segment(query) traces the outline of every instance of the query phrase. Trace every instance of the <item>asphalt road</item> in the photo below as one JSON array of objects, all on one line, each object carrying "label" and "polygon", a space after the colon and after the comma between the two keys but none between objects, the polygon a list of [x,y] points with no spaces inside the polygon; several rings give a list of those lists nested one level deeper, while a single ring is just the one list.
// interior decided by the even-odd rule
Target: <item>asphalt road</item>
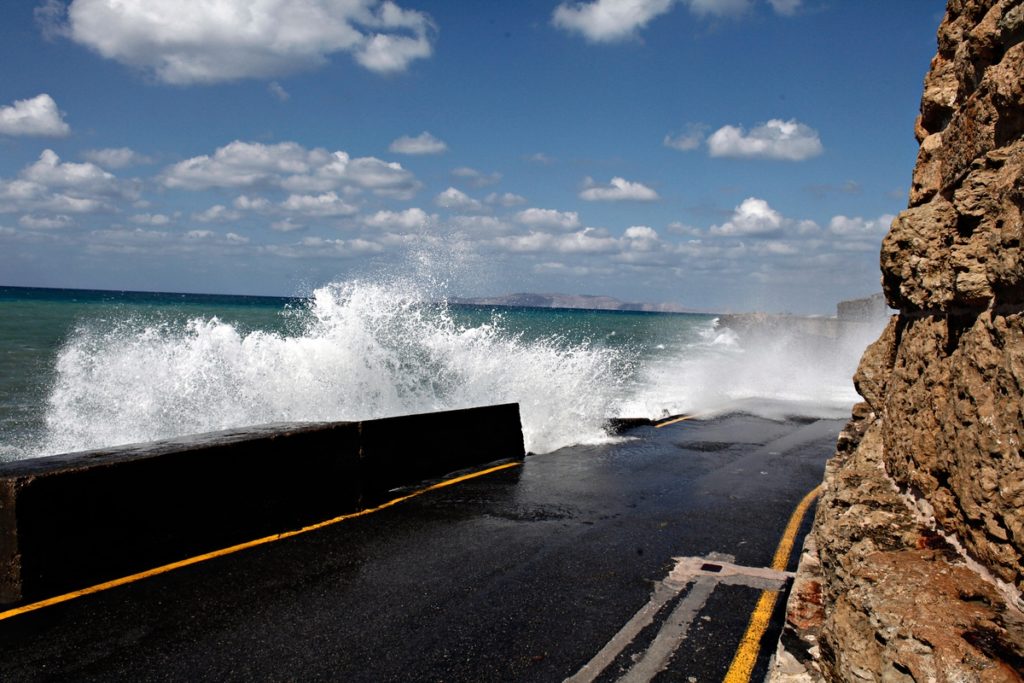
[{"label": "asphalt road", "polygon": [[[712,574],[726,562],[752,569],[769,567],[794,507],[819,481],[843,421],[794,419],[779,422],[736,414],[633,430],[620,443],[575,447],[527,458],[524,464],[422,494],[373,514],[0,621],[0,680],[561,681],[579,672],[604,648],[606,664],[576,680],[720,681],[729,667],[767,579],[740,577],[737,581],[680,574],[678,558],[693,557]],[[751,680],[762,679],[781,621],[783,592]],[[662,595],[650,623],[613,646],[617,632],[636,620],[655,595]],[[664,581],[675,567],[677,581]]]}]

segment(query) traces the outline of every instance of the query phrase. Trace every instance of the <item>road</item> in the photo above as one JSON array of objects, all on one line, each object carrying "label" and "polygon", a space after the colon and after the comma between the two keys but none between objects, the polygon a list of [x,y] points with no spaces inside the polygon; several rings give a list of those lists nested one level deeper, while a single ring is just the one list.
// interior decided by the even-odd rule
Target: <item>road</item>
[{"label": "road", "polygon": [[[0,615],[0,680],[212,680],[451,681],[642,681],[720,681],[729,669],[758,604],[761,617],[773,616],[763,646],[753,663],[752,680],[761,680],[780,625],[784,592],[772,608],[777,589],[789,587],[771,563],[796,505],[819,483],[843,421],[796,419],[776,421],[740,414],[635,429],[617,443],[574,447],[530,457],[523,463],[420,493],[373,513],[25,613]],[[796,517],[801,535],[811,522],[809,514]],[[786,564],[795,569],[796,551]]]}]

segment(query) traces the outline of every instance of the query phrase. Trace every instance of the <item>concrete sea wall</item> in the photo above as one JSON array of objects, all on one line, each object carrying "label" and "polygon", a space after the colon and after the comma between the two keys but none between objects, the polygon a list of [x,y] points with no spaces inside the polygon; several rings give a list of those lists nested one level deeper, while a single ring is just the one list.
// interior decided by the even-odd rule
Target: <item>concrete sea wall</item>
[{"label": "concrete sea wall", "polygon": [[0,604],[38,598],[82,587],[252,539],[285,531],[384,502],[390,490],[495,461],[525,457],[518,404],[493,406],[355,422],[277,424],[197,435],[181,438],[0,464]]}]

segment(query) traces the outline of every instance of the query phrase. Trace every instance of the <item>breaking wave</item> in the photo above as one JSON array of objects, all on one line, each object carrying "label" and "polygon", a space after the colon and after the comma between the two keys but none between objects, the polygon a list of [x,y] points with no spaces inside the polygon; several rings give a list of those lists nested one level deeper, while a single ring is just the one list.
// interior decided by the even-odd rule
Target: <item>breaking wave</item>
[{"label": "breaking wave", "polygon": [[114,325],[80,327],[60,351],[48,403],[42,453],[66,452],[270,422],[353,420],[505,402],[519,401],[527,451],[546,452],[569,444],[606,439],[602,426],[621,390],[629,363],[621,351],[568,342],[557,336],[529,340],[504,326],[499,315],[475,326],[459,323],[446,307],[428,303],[409,284],[352,282],[318,288],[306,304],[286,311],[288,332],[247,331],[217,318],[195,318],[185,323],[126,321]]}]

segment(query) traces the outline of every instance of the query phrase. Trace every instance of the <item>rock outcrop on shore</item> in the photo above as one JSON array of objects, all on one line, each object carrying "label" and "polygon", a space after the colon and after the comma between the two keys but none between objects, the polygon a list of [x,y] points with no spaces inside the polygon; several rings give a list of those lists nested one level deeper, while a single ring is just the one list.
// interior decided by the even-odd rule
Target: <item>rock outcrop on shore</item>
[{"label": "rock outcrop on shore", "polygon": [[854,381],[862,397],[827,469],[824,489],[790,605],[776,679],[823,677],[828,680],[943,681],[1024,681],[1024,674],[1024,408],[1024,0],[949,0],[915,127],[920,147],[907,209],[896,218],[881,250],[882,283],[888,304],[899,312],[864,355]]}]

